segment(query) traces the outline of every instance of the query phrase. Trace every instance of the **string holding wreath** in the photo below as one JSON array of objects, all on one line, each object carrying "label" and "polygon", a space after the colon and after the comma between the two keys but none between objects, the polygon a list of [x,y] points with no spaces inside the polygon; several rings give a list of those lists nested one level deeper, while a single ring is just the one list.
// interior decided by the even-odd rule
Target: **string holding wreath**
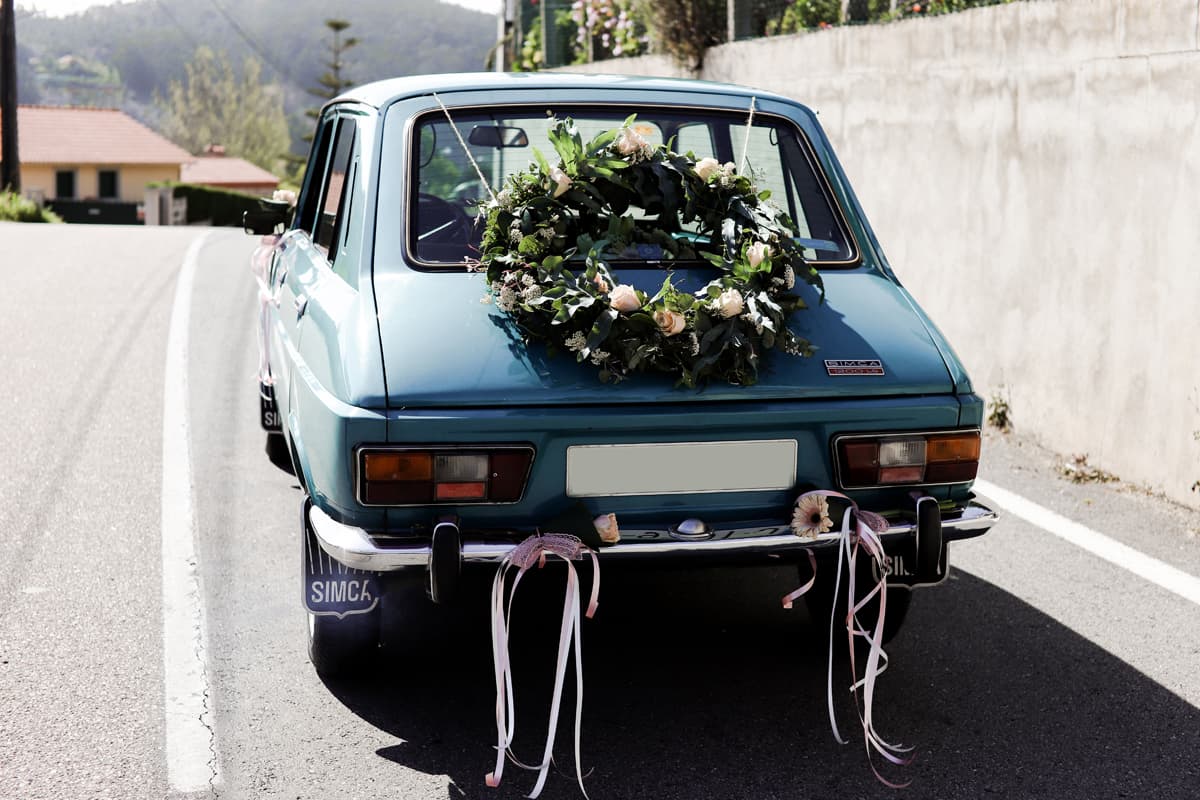
[{"label": "string holding wreath", "polygon": [[[596,365],[601,381],[619,381],[636,372],[652,370],[672,374],[680,386],[694,387],[715,379],[742,386],[756,383],[762,357],[770,349],[801,356],[811,356],[814,346],[788,329],[788,317],[806,304],[790,290],[801,279],[823,291],[819,273],[805,260],[790,218],[732,164],[673,152],[663,145],[653,146],[637,132],[631,115],[621,127],[606,131],[585,143],[571,118],[554,120],[548,134],[560,161],[552,166],[536,148],[530,168],[509,177],[503,190],[486,206],[481,260],[474,267],[485,272],[490,290],[482,302],[492,302],[515,321],[526,337]],[[669,271],[653,296],[619,280],[609,264],[625,259],[661,262]],[[694,294],[674,287],[670,266],[703,259],[719,269],[718,276]]]}]

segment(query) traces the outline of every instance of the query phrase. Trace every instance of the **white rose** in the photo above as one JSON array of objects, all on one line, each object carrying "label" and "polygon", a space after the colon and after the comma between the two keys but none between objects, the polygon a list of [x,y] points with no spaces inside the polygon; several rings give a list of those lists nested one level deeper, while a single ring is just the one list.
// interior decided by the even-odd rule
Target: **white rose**
[{"label": "white rose", "polygon": [[747,256],[751,267],[756,268],[765,260],[769,258],[771,254],[771,248],[763,242],[756,242],[749,247],[747,251]]},{"label": "white rose", "polygon": [[637,295],[636,291],[633,287],[621,284],[613,288],[609,296],[611,307],[620,312],[628,313],[638,310],[641,306],[641,302]]},{"label": "white rose", "polygon": [[615,513],[611,513],[599,516],[594,519],[594,526],[602,542],[609,544],[614,544],[620,542],[620,533]]},{"label": "white rose", "polygon": [[697,162],[694,168],[695,173],[703,180],[706,181],[712,176],[718,173],[721,168],[719,163],[715,158],[707,157]]},{"label": "white rose", "polygon": [[715,308],[722,317],[729,318],[736,316],[742,313],[744,308],[744,303],[743,298],[739,291],[731,288],[721,293],[714,303]]},{"label": "white rose", "polygon": [[572,181],[561,168],[555,166],[550,169],[549,174],[550,179],[555,185],[553,192],[553,197],[557,198],[567,191]]},{"label": "white rose", "polygon": [[647,154],[651,149],[649,142],[632,128],[625,127],[621,132],[616,141],[616,145],[618,152],[625,156],[629,156],[637,154]]},{"label": "white rose", "polygon": [[686,323],[684,315],[674,311],[668,310],[661,310],[654,313],[654,321],[665,336],[673,336],[680,333],[684,330]]}]

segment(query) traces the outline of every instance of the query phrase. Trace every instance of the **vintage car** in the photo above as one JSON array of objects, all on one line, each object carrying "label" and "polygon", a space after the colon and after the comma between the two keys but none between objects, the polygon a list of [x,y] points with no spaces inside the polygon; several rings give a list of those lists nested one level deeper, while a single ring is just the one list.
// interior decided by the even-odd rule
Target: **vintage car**
[{"label": "vintage car", "polygon": [[[791,527],[796,496],[813,489],[833,490],[887,519],[882,536],[888,592],[887,637],[900,628],[913,586],[935,584],[947,576],[947,543],[986,532],[996,515],[973,498],[984,405],[948,343],[895,276],[813,112],[789,98],[741,87],[696,81],[600,76],[479,74],[418,76],[362,85],[329,102],[322,111],[296,206],[272,202],[246,217],[247,232],[276,235],[256,255],[262,289],[262,421],[273,461],[297,474],[303,493],[299,542],[311,661],[323,675],[360,666],[378,646],[380,606],[397,582],[421,577],[432,602],[450,601],[467,564],[495,562],[535,530],[574,533],[598,550],[600,563],[633,558],[675,564],[795,563],[807,575],[811,550],[818,568],[808,607],[829,617],[842,524],[836,496],[831,527],[801,539]],[[609,381],[583,353],[522,336],[478,270],[484,221],[508,177],[554,155],[552,125],[563,118],[590,135],[635,124],[640,147],[670,149],[676,165],[718,164],[750,173],[793,223],[796,246],[820,281],[796,281],[795,293],[808,306],[789,317],[790,329],[817,349],[805,354],[775,350],[763,355],[755,381],[684,381],[648,370]],[[610,254],[611,266],[646,299],[669,275],[681,292],[701,292],[721,265],[662,242]],[[672,238],[699,250],[714,236],[659,219]],[[612,513],[618,522],[619,542],[598,540],[592,520]],[[634,228],[656,215],[634,199],[628,210]],[[545,187],[551,201],[570,182]]]}]

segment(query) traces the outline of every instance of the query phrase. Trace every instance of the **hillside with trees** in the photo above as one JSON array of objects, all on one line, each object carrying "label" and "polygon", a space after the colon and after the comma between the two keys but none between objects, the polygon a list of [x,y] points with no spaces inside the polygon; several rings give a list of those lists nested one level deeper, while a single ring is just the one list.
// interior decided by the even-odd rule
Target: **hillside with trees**
[{"label": "hillside with trees", "polygon": [[346,56],[341,75],[352,84],[403,75],[482,70],[496,38],[496,19],[492,16],[431,0],[356,0],[352,3],[323,0],[257,0],[251,3],[234,3],[229,0],[142,0],[94,9],[62,19],[18,9],[19,102],[119,107],[159,130],[169,126],[169,102],[174,86],[185,85],[198,57],[232,65],[236,75],[227,76],[229,84],[238,86],[248,72],[260,71],[253,79],[274,88],[282,101],[292,150],[306,150],[302,138],[314,124],[305,111],[319,102],[308,90],[321,85],[330,55],[330,33],[324,22],[333,16],[347,21],[357,44]]}]

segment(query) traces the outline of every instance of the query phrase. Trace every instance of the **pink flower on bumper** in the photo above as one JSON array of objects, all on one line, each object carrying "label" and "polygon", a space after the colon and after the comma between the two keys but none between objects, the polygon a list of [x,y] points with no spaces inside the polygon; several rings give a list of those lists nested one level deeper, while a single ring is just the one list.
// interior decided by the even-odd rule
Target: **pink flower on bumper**
[{"label": "pink flower on bumper", "polygon": [[814,539],[832,529],[833,523],[829,516],[829,510],[827,498],[815,493],[808,493],[803,495],[798,499],[791,526],[792,530],[798,537],[806,539]]},{"label": "pink flower on bumper", "polygon": [[620,542],[620,532],[615,513],[609,513],[595,518],[593,522],[596,530],[599,535],[602,542],[609,544],[614,544]]}]

